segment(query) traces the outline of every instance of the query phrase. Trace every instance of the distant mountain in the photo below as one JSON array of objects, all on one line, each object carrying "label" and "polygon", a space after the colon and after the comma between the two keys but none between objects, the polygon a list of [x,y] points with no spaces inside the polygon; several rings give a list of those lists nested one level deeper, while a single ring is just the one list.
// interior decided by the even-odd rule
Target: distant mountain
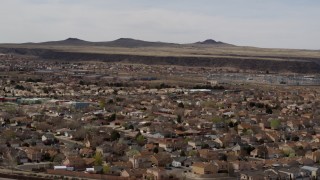
[{"label": "distant mountain", "polygon": [[59,41],[52,41],[37,43],[27,43],[25,44],[30,44],[47,45],[91,45],[94,43],[87,41],[76,38],[67,38],[67,39]]},{"label": "distant mountain", "polygon": [[161,42],[152,42],[127,38],[120,38],[116,40],[112,41],[100,42],[92,42],[83,40],[76,38],[69,38],[64,40],[58,41],[52,41],[37,43],[23,43],[26,45],[53,45],[57,46],[61,45],[74,46],[99,46],[118,47],[132,47],[130,48],[137,47],[151,47],[176,46],[180,44],[178,44]]},{"label": "distant mountain", "polygon": [[207,39],[207,40],[200,42],[202,41],[198,42],[197,42],[193,44],[202,45],[218,45],[229,46],[233,46],[235,45],[228,44],[220,41],[216,41],[212,39]]},{"label": "distant mountain", "polygon": [[95,42],[86,41],[81,39],[75,38],[67,38],[67,39],[59,41],[52,41],[37,43],[24,43],[24,45],[43,45],[64,46],[96,46],[117,47],[126,47],[130,48],[139,47],[170,47],[177,46],[202,45],[211,46],[209,45],[218,46],[233,46],[233,45],[211,39],[208,39],[204,41],[190,44],[166,43],[168,42],[153,42],[140,40],[129,38],[120,38],[116,40],[113,41]]},{"label": "distant mountain", "polygon": [[171,43],[159,42],[151,42],[147,41],[139,40],[128,38],[121,38],[116,40],[107,42],[98,42],[93,44],[103,46],[121,47],[150,47],[171,46],[180,45],[178,44]]}]

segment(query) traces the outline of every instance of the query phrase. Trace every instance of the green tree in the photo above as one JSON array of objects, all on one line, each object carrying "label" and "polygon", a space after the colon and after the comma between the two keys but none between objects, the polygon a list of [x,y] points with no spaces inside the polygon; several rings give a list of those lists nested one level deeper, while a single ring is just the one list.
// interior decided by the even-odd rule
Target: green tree
[{"label": "green tree", "polygon": [[119,139],[120,137],[119,131],[118,133],[116,130],[113,130],[111,134],[111,140],[114,141]]},{"label": "green tree", "polygon": [[145,141],[145,137],[144,136],[140,134],[141,135],[138,135],[136,139],[138,144],[141,145],[143,145]]},{"label": "green tree", "polygon": [[278,119],[273,119],[270,121],[270,125],[272,129],[278,129],[280,125],[280,120]]},{"label": "green tree", "polygon": [[116,114],[114,113],[107,119],[110,121],[115,121],[116,119]]},{"label": "green tree", "polygon": [[295,155],[295,150],[289,147],[288,148],[284,148],[283,151],[284,155],[287,157],[294,157]]},{"label": "green tree", "polygon": [[192,150],[188,152],[188,156],[191,156],[192,157],[196,155],[197,153],[197,151],[193,150]]},{"label": "green tree", "polygon": [[212,120],[213,123],[218,123],[223,121],[224,120],[220,117],[213,117]]},{"label": "green tree", "polygon": [[105,108],[106,106],[106,101],[103,99],[102,98],[99,102],[100,109],[101,108]]},{"label": "green tree", "polygon": [[208,149],[209,147],[210,146],[206,143],[204,143],[201,145],[201,149]]},{"label": "green tree", "polygon": [[153,151],[156,155],[159,151],[158,147],[155,147],[153,150]]},{"label": "green tree", "polygon": [[128,157],[132,157],[139,154],[141,152],[136,149],[131,149],[127,151],[126,154]]},{"label": "green tree", "polygon": [[110,171],[111,167],[108,165],[104,165],[103,168],[103,172],[104,174],[108,174]]},{"label": "green tree", "polygon": [[94,156],[95,162],[93,163],[97,166],[101,166],[103,163],[103,158],[101,153],[97,152],[96,152]]}]

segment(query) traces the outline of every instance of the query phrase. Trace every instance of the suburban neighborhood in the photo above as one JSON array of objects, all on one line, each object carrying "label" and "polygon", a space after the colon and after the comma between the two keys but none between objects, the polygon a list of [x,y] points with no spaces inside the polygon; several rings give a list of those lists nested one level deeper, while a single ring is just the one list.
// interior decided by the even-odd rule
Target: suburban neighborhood
[{"label": "suburban neighborhood", "polygon": [[[320,132],[319,89],[311,86],[292,86],[260,84],[212,81],[206,75],[220,70],[174,66],[170,68],[162,66],[92,62],[47,62],[3,54],[1,63],[0,86],[0,159],[1,167],[0,172],[5,171],[20,174],[28,172],[30,176],[55,179],[67,178],[90,179],[144,179],[148,180],[175,179],[239,179],[243,180],[288,179],[316,179],[320,177]],[[190,79],[191,84],[181,79]]]}]

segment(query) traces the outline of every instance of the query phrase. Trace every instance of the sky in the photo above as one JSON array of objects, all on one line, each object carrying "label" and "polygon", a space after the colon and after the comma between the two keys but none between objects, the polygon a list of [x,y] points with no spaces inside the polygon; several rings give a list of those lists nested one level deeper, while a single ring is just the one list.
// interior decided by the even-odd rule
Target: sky
[{"label": "sky", "polygon": [[71,37],[92,41],[109,41],[121,38],[131,38],[152,41],[158,41],[180,43],[191,43],[211,39],[241,46],[251,46],[273,48],[320,49],[320,0],[315,0],[0,0],[0,43],[41,42],[55,40],[61,40]]}]

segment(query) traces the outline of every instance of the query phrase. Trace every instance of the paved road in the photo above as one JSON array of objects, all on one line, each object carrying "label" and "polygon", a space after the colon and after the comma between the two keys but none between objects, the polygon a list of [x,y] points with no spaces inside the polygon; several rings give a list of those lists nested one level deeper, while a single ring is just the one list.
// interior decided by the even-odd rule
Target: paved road
[{"label": "paved road", "polygon": [[15,168],[23,171],[32,171],[32,169],[37,168],[43,167],[44,168],[49,168],[51,166],[52,162],[42,162],[38,163],[24,163],[23,165],[19,165]]},{"label": "paved road", "polygon": [[[14,174],[22,176],[31,177],[35,177],[42,178],[46,179],[47,176],[55,176],[60,177],[60,175],[55,175],[43,173],[28,172],[24,171],[20,171],[16,170],[6,169],[2,167],[0,167],[0,173],[5,174]],[[65,176],[63,177],[67,177],[71,179],[71,178],[75,178],[71,176]],[[88,180],[92,180],[94,179],[83,178],[81,179]],[[13,180],[11,179],[9,178],[9,180]],[[1,176],[0,179],[1,180]]]},{"label": "paved road", "polygon": [[62,142],[67,143],[75,144],[84,145],[83,142],[75,141],[71,139],[64,136],[56,136],[55,134],[55,138]]}]

